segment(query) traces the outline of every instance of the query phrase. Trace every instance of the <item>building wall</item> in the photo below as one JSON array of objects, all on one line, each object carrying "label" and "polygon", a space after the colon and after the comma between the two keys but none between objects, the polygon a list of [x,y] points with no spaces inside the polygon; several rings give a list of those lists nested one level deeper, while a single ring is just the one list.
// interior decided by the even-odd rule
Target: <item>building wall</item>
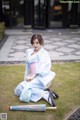
[{"label": "building wall", "polygon": [[[59,1],[63,1],[61,0],[0,0],[0,21],[4,21],[6,26],[8,27],[15,28],[24,28],[24,26],[27,27],[35,28],[39,28],[40,29],[41,27],[45,29],[46,28],[69,28],[73,26],[77,26],[80,27],[80,3],[63,3]],[[37,27],[35,27],[35,19],[36,21],[35,17],[38,15],[40,15],[38,16],[40,20],[38,21],[37,22]],[[39,11],[37,15],[37,11],[36,14],[34,14],[35,12],[35,7],[36,7],[34,3],[38,4],[36,3],[38,2],[39,4],[37,6],[37,10],[39,10]],[[40,8],[40,5],[43,4],[43,8]],[[44,19],[39,17],[41,17],[41,16],[45,18]],[[43,9],[43,11],[41,14],[41,10]],[[42,25],[44,26],[40,26],[40,24]],[[41,21],[42,20],[44,21]]]}]

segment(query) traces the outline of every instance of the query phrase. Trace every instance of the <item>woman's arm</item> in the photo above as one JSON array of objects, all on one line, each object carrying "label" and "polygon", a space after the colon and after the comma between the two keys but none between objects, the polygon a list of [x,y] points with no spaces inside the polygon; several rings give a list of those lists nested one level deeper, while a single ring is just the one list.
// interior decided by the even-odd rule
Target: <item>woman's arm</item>
[{"label": "woman's arm", "polygon": [[43,52],[39,57],[39,63],[36,70],[36,74],[38,74],[42,76],[43,76],[49,73],[51,68],[51,60],[49,55],[48,52]]}]

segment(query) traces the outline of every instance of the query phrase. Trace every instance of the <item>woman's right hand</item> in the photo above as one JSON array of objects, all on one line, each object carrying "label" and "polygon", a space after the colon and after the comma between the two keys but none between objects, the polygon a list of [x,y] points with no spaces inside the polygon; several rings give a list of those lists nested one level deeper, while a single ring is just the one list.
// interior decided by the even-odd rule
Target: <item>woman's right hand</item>
[{"label": "woman's right hand", "polygon": [[35,78],[35,74],[31,75],[28,75],[26,79],[26,81],[30,81]]}]

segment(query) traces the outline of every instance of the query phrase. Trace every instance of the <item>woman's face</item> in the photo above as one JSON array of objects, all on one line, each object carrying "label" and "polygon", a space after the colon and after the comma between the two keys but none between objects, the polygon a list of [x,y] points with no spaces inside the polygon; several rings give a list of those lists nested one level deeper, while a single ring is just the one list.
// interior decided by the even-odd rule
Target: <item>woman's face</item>
[{"label": "woman's face", "polygon": [[35,51],[39,51],[40,47],[41,49],[41,45],[38,40],[39,39],[35,39],[33,42],[32,46],[33,46]]}]

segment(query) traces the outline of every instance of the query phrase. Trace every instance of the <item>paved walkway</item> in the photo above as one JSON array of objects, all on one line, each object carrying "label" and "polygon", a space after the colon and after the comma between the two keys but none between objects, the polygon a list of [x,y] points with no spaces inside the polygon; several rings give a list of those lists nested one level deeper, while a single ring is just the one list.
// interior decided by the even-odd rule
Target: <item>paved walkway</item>
[{"label": "paved walkway", "polygon": [[80,61],[80,29],[64,29],[58,30],[60,29],[48,30],[34,30],[26,31],[19,29],[21,30],[8,30],[10,29],[6,30],[5,34],[8,35],[7,39],[0,51],[0,63],[7,62],[24,62],[25,60],[25,53],[26,49],[31,47],[30,42],[30,41],[32,34],[36,33],[40,33],[43,37],[44,41],[45,45],[44,43],[44,48],[48,51],[49,51],[50,56],[52,61]]}]

